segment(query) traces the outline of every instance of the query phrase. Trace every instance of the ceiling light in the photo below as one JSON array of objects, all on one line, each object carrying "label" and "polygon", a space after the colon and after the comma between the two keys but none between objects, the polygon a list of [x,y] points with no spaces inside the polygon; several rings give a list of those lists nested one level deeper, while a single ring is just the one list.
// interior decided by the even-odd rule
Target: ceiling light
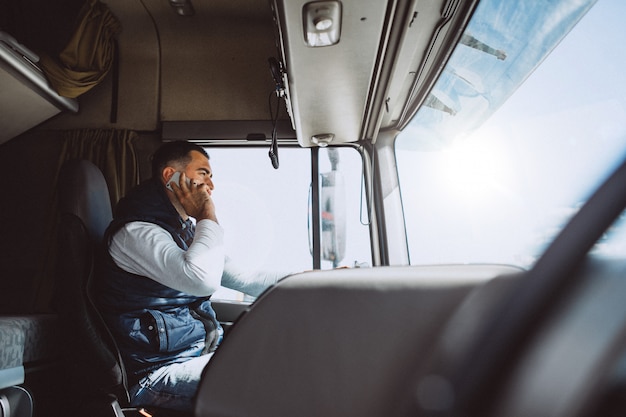
[{"label": "ceiling light", "polygon": [[333,22],[332,19],[328,18],[316,18],[314,22],[316,30],[320,31],[324,31],[328,29],[332,26]]},{"label": "ceiling light", "polygon": [[318,47],[334,45],[339,42],[341,29],[341,3],[338,1],[315,1],[303,5],[303,23],[304,39],[307,45],[313,47]]},{"label": "ceiling light", "polygon": [[190,0],[169,0],[170,5],[172,6],[178,15],[183,16],[191,16],[195,15],[195,11],[193,6]]},{"label": "ceiling light", "polygon": [[311,138],[311,142],[321,147],[325,147],[333,141],[335,135],[331,133],[326,133],[328,134],[323,134],[313,135]]}]

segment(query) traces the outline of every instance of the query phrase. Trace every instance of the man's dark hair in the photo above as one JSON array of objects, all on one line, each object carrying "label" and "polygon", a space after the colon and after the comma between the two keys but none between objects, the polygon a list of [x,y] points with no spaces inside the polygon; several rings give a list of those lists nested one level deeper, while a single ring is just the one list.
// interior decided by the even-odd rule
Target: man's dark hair
[{"label": "man's dark hair", "polygon": [[166,143],[156,150],[152,158],[152,176],[154,177],[159,176],[163,169],[168,166],[177,165],[187,165],[191,160],[191,151],[198,151],[209,159],[208,153],[200,145],[185,141],[174,141]]}]

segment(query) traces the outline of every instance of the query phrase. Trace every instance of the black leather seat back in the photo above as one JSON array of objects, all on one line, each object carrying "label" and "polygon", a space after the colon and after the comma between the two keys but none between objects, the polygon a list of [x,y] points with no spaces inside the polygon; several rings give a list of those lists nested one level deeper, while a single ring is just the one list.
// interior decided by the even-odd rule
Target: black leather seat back
[{"label": "black leather seat back", "polygon": [[93,303],[91,297],[91,287],[94,271],[94,265],[98,247],[102,242],[104,231],[112,219],[112,212],[108,188],[102,173],[93,163],[83,160],[72,160],[65,163],[61,171],[58,182],[60,221],[58,226],[57,269],[57,288],[55,300],[62,319],[62,325],[66,342],[63,347],[72,392],[76,393],[77,397],[86,402],[112,394],[116,395],[121,404],[128,402],[125,381],[125,373],[115,343]]}]

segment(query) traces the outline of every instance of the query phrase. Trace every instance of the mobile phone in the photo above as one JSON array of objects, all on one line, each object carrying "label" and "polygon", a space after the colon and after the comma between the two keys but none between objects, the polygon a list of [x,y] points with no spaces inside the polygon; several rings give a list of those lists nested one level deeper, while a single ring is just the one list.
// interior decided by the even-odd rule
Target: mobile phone
[{"label": "mobile phone", "polygon": [[[181,172],[178,172],[178,171],[174,173],[170,180],[166,183],[166,187],[171,191],[173,191],[173,189],[171,185],[172,182],[175,182],[178,186],[179,184]],[[191,184],[191,180],[188,178],[186,178],[187,185],[189,185]]]}]

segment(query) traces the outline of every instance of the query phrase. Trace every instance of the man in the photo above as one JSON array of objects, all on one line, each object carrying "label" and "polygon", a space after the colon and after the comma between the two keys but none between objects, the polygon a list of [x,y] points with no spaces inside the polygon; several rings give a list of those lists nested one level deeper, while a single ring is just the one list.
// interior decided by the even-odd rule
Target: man
[{"label": "man", "polygon": [[187,142],[170,142],[157,149],[152,162],[152,178],[136,187],[117,204],[113,220],[105,235],[106,247],[99,267],[98,292],[98,305],[118,344],[128,373],[132,405],[151,405],[180,410],[192,410],[193,400],[202,371],[221,340],[223,332],[208,299],[221,285],[255,296],[287,274],[279,273],[250,274],[236,268],[224,253],[223,231],[218,222],[211,194],[214,188],[208,154],[200,146]]}]

